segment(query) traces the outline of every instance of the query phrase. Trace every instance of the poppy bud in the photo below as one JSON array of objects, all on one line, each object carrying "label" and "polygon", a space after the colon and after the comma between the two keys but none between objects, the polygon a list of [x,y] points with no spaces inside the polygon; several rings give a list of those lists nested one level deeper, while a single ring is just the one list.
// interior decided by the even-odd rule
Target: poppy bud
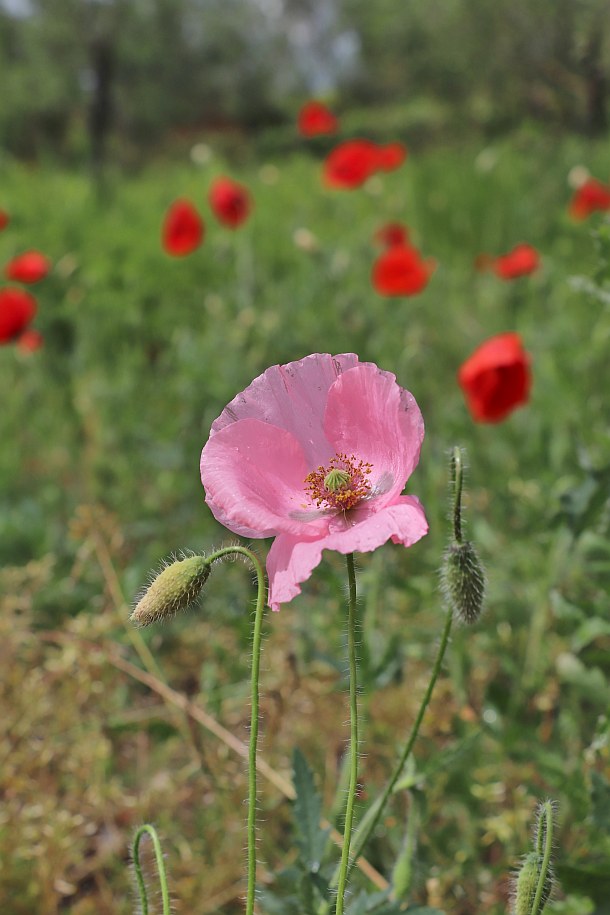
[{"label": "poppy bud", "polygon": [[153,580],[139,598],[130,618],[133,623],[139,626],[146,626],[156,622],[160,622],[188,608],[199,596],[210,574],[210,561],[206,556],[194,555],[173,562],[165,567]]},{"label": "poppy bud", "polygon": [[450,515],[452,536],[451,541],[444,554],[441,569],[441,587],[447,601],[455,616],[464,622],[470,624],[477,621],[482,611],[485,589],[485,575],[483,567],[473,543],[463,539],[462,497],[463,485],[463,454],[460,448],[455,447],[450,458],[450,482],[451,498]]},{"label": "poppy bud", "polygon": [[526,855],[514,881],[512,915],[542,915],[553,889],[554,881],[550,858],[550,848],[552,837],[554,807],[550,800],[539,806],[534,833],[534,843],[535,849]]},{"label": "poppy bud", "polygon": [[453,543],[445,550],[441,572],[441,587],[455,615],[463,622],[471,624],[477,621],[482,611],[485,589],[485,577],[482,565],[472,542],[468,541],[460,543]]}]

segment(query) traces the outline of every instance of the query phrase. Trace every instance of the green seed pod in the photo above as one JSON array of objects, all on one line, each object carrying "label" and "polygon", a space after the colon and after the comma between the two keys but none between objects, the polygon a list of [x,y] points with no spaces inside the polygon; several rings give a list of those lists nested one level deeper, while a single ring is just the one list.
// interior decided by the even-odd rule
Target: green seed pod
[{"label": "green seed pod", "polygon": [[473,544],[469,541],[458,543],[452,543],[445,551],[441,568],[441,587],[449,604],[455,616],[463,622],[471,624],[477,621],[482,611],[485,589],[485,577],[483,567]]},{"label": "green seed pod", "polygon": [[139,598],[129,620],[138,626],[144,626],[163,621],[188,608],[199,596],[210,574],[211,564],[205,556],[195,555],[175,561],[168,565],[154,578],[152,582]]}]

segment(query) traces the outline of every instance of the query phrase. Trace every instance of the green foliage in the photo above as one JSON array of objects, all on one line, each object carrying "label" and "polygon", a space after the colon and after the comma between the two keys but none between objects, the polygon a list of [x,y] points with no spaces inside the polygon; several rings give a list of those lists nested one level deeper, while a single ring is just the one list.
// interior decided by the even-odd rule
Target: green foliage
[{"label": "green foliage", "polygon": [[322,801],[315,788],[313,774],[303,754],[299,749],[295,748],[293,755],[293,782],[296,794],[294,806],[294,817],[297,845],[300,852],[299,860],[305,871],[315,875],[319,872],[324,851],[327,844],[328,830],[320,828],[320,823],[322,815]]},{"label": "green foliage", "polygon": [[[472,142],[412,155],[403,168],[351,195],[323,191],[315,157],[305,152],[234,169],[213,149],[208,164],[158,162],[136,176],[111,175],[100,192],[82,174],[3,163],[0,204],[13,218],[0,237],[0,262],[29,246],[44,250],[56,266],[36,290],[45,348],[28,356],[11,347],[0,348],[1,425],[0,500],[0,744],[7,752],[0,783],[6,801],[0,825],[0,898],[15,899],[15,915],[72,907],[78,915],[97,913],[106,902],[119,915],[129,912],[121,859],[134,823],[153,819],[167,838],[176,895],[187,909],[238,887],[217,909],[223,915],[239,913],[243,862],[244,763],[207,734],[197,755],[159,699],[110,665],[105,651],[123,641],[101,537],[126,595],[131,598],[149,569],[178,544],[207,550],[227,537],[206,509],[196,466],[211,423],[228,401],[267,366],[317,351],[353,351],[395,373],[419,401],[427,424],[422,459],[408,487],[425,504],[431,534],[409,552],[390,546],[361,558],[364,737],[359,822],[387,778],[419,704],[437,645],[442,609],[435,576],[445,542],[445,453],[455,441],[466,446],[472,466],[467,528],[489,570],[488,609],[475,627],[455,631],[438,687],[406,777],[370,841],[366,857],[389,880],[399,859],[413,867],[397,874],[413,913],[427,904],[455,915],[506,912],[506,870],[526,846],[533,797],[555,795],[560,803],[558,875],[566,895],[547,907],[571,915],[607,908],[610,852],[607,828],[609,654],[608,569],[607,306],[568,284],[571,275],[607,284],[588,225],[573,225],[565,216],[570,168],[581,163],[604,179],[609,145],[523,133],[483,148]],[[315,810],[330,809],[345,747],[342,615],[344,564],[328,553],[296,601],[271,619],[263,675],[262,755],[279,773],[287,770],[294,744],[305,747],[319,787],[299,764],[307,831],[293,831],[288,807],[261,778],[260,857],[278,878],[261,910],[302,915],[323,893],[338,852],[316,827]],[[226,574],[206,591],[206,614],[148,635],[168,680],[244,739],[249,651],[248,581]],[[532,402],[497,427],[472,424],[455,381],[456,368],[485,337],[509,328],[520,330],[533,361]],[[402,219],[438,267],[426,292],[413,299],[382,300],[370,288],[374,230],[389,219]],[[178,195],[192,196],[207,221],[207,240],[190,259],[172,260],[160,251],[159,230],[164,208]],[[251,187],[256,201],[252,221],[235,235],[215,225],[204,200],[212,177],[228,170]],[[519,240],[529,240],[542,250],[542,272],[509,286],[471,266],[479,252],[500,253]],[[402,857],[408,823],[406,790],[422,802],[415,855]],[[392,909],[356,871],[351,905]],[[605,230],[604,216],[593,216],[590,225]]]}]

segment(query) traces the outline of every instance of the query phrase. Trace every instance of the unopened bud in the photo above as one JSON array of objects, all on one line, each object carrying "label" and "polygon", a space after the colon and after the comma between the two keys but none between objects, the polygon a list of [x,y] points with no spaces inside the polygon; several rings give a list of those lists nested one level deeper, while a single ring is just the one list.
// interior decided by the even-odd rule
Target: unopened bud
[{"label": "unopened bud", "polygon": [[551,851],[552,847],[554,807],[552,801],[547,801],[539,806],[534,833],[534,843],[535,849],[526,855],[514,881],[512,914],[517,915],[542,915],[553,890],[554,881],[551,863]]},{"label": "unopened bud", "polygon": [[449,546],[444,553],[441,571],[441,586],[446,598],[456,617],[465,623],[471,624],[477,621],[482,611],[485,591],[485,577],[483,568],[473,544],[469,540],[458,544],[454,543]]},{"label": "unopened bud", "polygon": [[205,556],[193,555],[173,562],[165,567],[155,578],[139,598],[130,618],[132,622],[139,626],[145,626],[165,620],[186,609],[197,599],[210,574],[211,564]]}]

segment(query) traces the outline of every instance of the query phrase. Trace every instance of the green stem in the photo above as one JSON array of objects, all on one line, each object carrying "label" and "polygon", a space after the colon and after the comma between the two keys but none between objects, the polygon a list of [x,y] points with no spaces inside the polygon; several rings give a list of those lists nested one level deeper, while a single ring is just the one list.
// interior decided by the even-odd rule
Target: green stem
[{"label": "green stem", "polygon": [[453,492],[453,528],[454,538],[457,544],[462,544],[462,504],[463,474],[462,453],[460,448],[456,446],[453,448],[450,465],[450,480]]},{"label": "green stem", "polygon": [[[539,875],[538,883],[531,911],[533,915],[540,915],[542,909],[541,907],[544,891],[547,884],[547,877],[552,853],[553,831],[553,813],[551,804],[548,800],[542,807],[540,814],[540,820],[536,851],[542,855],[542,862]],[[542,842],[542,838],[544,838],[544,849],[541,848]]]},{"label": "green stem", "polygon": [[133,861],[141,907],[141,915],[148,915],[149,911],[146,886],[140,861],[139,850],[141,839],[146,832],[150,837],[153,845],[161,889],[163,915],[171,915],[169,895],[166,873],[161,845],[155,828],[149,824],[143,824],[136,832],[133,844]]},{"label": "green stem", "polygon": [[350,775],[344,825],[344,838],[337,885],[337,894],[336,915],[343,915],[345,891],[350,864],[350,847],[358,774],[358,748],[359,740],[358,729],[357,678],[356,637],[355,631],[357,594],[353,554],[346,555],[349,585],[348,621],[349,690],[350,696]]},{"label": "green stem", "polygon": [[[352,856],[352,862],[356,861],[362,853],[366,843],[376,827],[386,804],[393,792],[395,786],[413,749],[416,740],[442,666],[443,659],[448,645],[453,619],[452,610],[448,610],[446,619],[439,647],[430,679],[416,718],[399,760],[381,795],[375,803],[373,815],[362,820],[361,828],[354,837]],[[334,886],[334,875],[330,885]]]},{"label": "green stem", "polygon": [[245,556],[254,568],[257,578],[257,594],[254,623],[252,647],[251,690],[251,713],[248,764],[248,804],[247,827],[247,882],[246,915],[253,915],[256,891],[256,815],[257,793],[257,770],[256,766],[259,723],[259,694],[260,660],[262,637],[262,625],[264,613],[266,592],[265,577],[260,561],[255,553],[244,547],[235,545],[219,549],[209,557],[210,563],[227,555],[239,554]]}]

